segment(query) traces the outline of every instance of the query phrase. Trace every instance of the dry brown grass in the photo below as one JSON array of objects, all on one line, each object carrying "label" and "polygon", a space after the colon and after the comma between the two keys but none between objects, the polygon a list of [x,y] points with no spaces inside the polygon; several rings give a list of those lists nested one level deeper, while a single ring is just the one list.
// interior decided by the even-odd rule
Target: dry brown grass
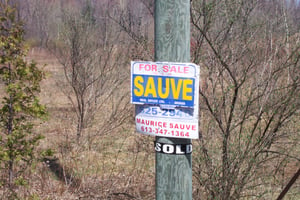
[{"label": "dry brown grass", "polygon": [[[44,49],[35,48],[30,50],[27,59],[35,61],[46,72],[46,77],[41,84],[42,89],[40,95],[41,102],[47,106],[49,112],[49,116],[48,120],[40,125],[37,130],[43,133],[45,139],[41,142],[40,149],[52,148],[55,152],[55,165],[56,171],[50,168],[48,163],[39,162],[28,175],[30,178],[30,183],[26,192],[27,196],[38,197],[41,199],[154,199],[154,154],[152,146],[153,138],[139,135],[135,132],[133,123],[129,122],[107,134],[98,136],[95,131],[102,122],[100,118],[94,123],[96,127],[89,128],[82,137],[80,144],[76,144],[76,120],[74,111],[67,97],[63,92],[62,88],[67,86],[63,84],[63,69],[52,55]],[[102,109],[97,115],[104,116],[108,114],[109,110]],[[89,142],[89,136],[95,137],[91,145]],[[127,85],[123,88],[129,88]]]},{"label": "dry brown grass", "polygon": [[[64,77],[62,68],[53,56],[51,56],[46,50],[37,48],[29,52],[27,59],[36,61],[40,67],[44,69],[46,77],[41,84],[42,90],[40,94],[40,98],[43,104],[47,106],[49,113],[48,120],[38,126],[37,131],[41,132],[46,138],[40,142],[39,150],[44,149],[51,148],[56,152],[52,159],[55,164],[51,167],[48,163],[42,162],[38,162],[25,174],[30,181],[28,186],[19,191],[19,195],[25,199],[49,199],[53,200],[92,199],[109,199],[113,200],[124,199],[138,199],[142,200],[155,199],[155,177],[153,142],[154,138],[138,134],[135,131],[134,124],[132,120],[108,134],[98,136],[96,131],[102,123],[101,119],[105,116],[109,114],[109,109],[104,109],[99,112],[93,127],[85,132],[82,137],[80,144],[76,144],[76,118],[72,106],[63,92],[62,88],[66,87],[63,82]],[[287,163],[283,173],[284,177],[279,177],[281,181],[270,181],[284,186],[299,166],[299,164],[291,163]],[[297,199],[299,196],[299,179],[294,185],[291,191],[285,199]],[[269,196],[272,200],[277,197],[280,191],[272,191]],[[0,199],[5,199],[5,191],[0,190]],[[267,185],[263,190],[272,190],[272,185]],[[196,191],[198,186],[196,181],[194,181],[193,189]],[[94,141],[90,144],[89,136],[94,136]],[[129,76],[127,81],[124,83],[129,85]],[[124,84],[124,88],[130,88]]]}]

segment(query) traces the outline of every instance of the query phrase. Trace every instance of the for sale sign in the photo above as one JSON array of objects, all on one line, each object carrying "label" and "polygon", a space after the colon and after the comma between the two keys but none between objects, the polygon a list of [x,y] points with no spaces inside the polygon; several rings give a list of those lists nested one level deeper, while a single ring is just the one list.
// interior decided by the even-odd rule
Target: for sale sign
[{"label": "for sale sign", "polygon": [[150,62],[136,61],[131,62],[131,103],[136,104],[136,125],[137,131],[144,134],[168,137],[187,138],[198,138],[198,103],[199,75],[200,71],[199,66],[191,63]]},{"label": "for sale sign", "polygon": [[189,63],[181,63],[151,62],[131,62],[132,70],[132,78],[131,99],[132,103],[137,104],[156,104],[173,106],[188,107],[194,107],[195,101],[195,95],[197,80],[197,75],[198,71],[196,65]]}]

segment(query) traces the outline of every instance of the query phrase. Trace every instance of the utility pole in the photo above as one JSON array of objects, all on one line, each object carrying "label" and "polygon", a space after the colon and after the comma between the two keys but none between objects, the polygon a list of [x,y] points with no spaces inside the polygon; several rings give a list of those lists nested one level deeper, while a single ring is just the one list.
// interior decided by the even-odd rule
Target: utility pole
[{"label": "utility pole", "polygon": [[[178,62],[190,62],[190,0],[155,0],[155,61]],[[177,200],[192,200],[192,158],[191,154],[178,155],[170,154],[165,154],[156,152],[156,200],[163,200],[168,199]],[[171,138],[157,136],[155,141],[159,143],[177,145],[175,144],[186,145],[191,144],[191,139]]]}]

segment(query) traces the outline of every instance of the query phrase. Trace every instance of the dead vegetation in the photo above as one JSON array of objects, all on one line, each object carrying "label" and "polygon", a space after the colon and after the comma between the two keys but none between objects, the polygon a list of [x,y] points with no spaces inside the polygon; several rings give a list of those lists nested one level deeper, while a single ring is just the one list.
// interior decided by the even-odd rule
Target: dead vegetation
[{"label": "dead vegetation", "polygon": [[[193,164],[193,199],[221,199],[226,194],[228,199],[275,199],[291,177],[298,170],[300,153],[299,142],[299,81],[299,37],[291,15],[288,23],[284,21],[286,13],[279,0],[270,6],[267,1],[262,1],[258,10],[256,1],[212,1],[192,0],[194,16],[192,35],[192,61],[201,66],[200,114],[201,120],[200,124],[201,136],[198,141],[194,141]],[[43,11],[41,1],[26,0],[21,2],[30,2],[26,18],[32,20],[28,27],[41,32],[31,32],[30,38],[40,37],[40,47],[32,46],[26,59],[35,60],[46,73],[46,78],[42,81],[40,97],[43,104],[47,106],[49,113],[48,120],[36,127],[36,131],[43,133],[45,139],[40,143],[39,150],[50,148],[54,149],[54,156],[41,159],[26,174],[29,180],[28,186],[18,192],[23,199],[133,199],[148,200],[155,198],[155,169],[153,143],[154,138],[136,134],[133,120],[133,106],[129,104],[130,89],[129,60],[153,60],[153,17],[153,1],[137,1],[131,0],[123,4],[120,11],[117,1],[96,1],[97,19],[101,21],[101,26],[106,27],[112,22],[118,24],[114,30],[101,34],[101,40],[105,42],[109,35],[123,31],[114,47],[126,55],[120,68],[114,70],[115,74],[122,73],[124,79],[112,90],[107,90],[107,97],[100,109],[92,108],[95,112],[88,125],[83,128],[77,143],[78,121],[74,99],[64,73],[68,65],[63,66],[53,53],[45,48],[51,39],[62,39],[56,30],[62,26],[56,26],[52,15],[44,22],[29,16]],[[297,199],[299,195],[299,179],[286,199]],[[48,8],[53,13],[59,13],[59,1],[53,1]],[[83,1],[72,1],[72,5],[78,9],[83,7]],[[103,10],[113,8],[117,8],[107,16]],[[108,55],[113,58],[120,54],[115,51]],[[5,190],[0,189],[0,195],[5,199]],[[116,118],[116,113],[122,116],[123,122]],[[127,106],[123,113],[117,113]],[[294,102],[289,96],[295,97]],[[277,17],[272,16],[277,11]],[[288,122],[283,127],[281,123]]]},{"label": "dead vegetation", "polygon": [[[63,68],[47,50],[43,49],[39,49],[38,53],[34,50],[28,55],[28,59],[33,59],[46,71],[47,77],[42,83],[41,100],[47,106],[49,113],[49,119],[38,127],[38,131],[44,132],[46,137],[40,145],[40,149],[51,148],[55,151],[54,157],[44,158],[41,162],[36,164],[34,172],[30,174],[30,187],[27,191],[32,195],[36,195],[43,199],[139,199],[154,199],[154,159],[152,148],[152,138],[135,134],[133,123],[125,123],[121,127],[109,132],[106,134],[97,135],[97,129],[104,126],[101,123],[103,117],[107,117],[106,113],[110,112],[110,105],[106,105],[96,116],[96,122],[89,129],[84,131],[79,146],[76,141],[76,130],[75,115],[72,106],[65,95],[60,88],[59,79],[62,78]],[[124,85],[123,88],[128,88],[122,91],[129,93],[129,87]],[[133,113],[128,113],[131,117]],[[43,63],[47,63],[44,67]]]}]

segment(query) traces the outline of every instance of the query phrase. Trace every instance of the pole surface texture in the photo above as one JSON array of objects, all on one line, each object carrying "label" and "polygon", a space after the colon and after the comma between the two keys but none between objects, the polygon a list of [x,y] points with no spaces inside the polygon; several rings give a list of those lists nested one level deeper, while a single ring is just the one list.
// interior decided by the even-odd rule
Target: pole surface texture
[{"label": "pole surface texture", "polygon": [[[178,62],[190,62],[190,0],[155,0],[155,61]],[[191,154],[181,155],[173,155],[160,153],[156,152],[156,200],[192,200],[192,161]],[[156,142],[170,144],[190,144],[192,140],[188,139],[169,138],[161,137],[156,137]]]}]

